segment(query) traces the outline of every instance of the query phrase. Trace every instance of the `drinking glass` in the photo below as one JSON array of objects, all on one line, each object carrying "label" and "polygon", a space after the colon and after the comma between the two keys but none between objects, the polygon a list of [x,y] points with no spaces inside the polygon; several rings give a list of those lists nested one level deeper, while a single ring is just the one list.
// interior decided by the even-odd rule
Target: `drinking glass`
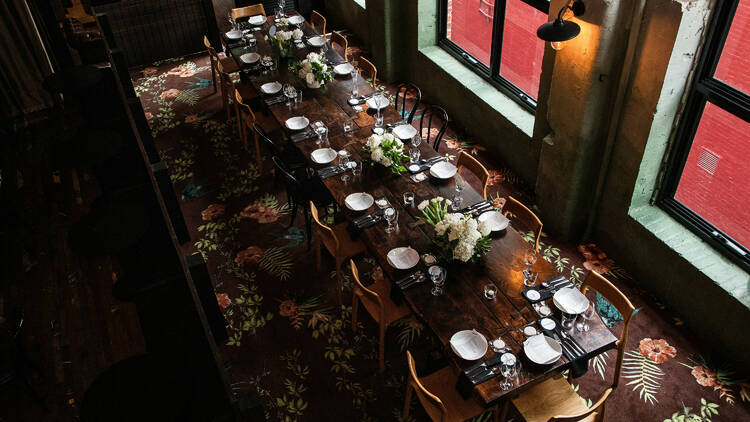
[{"label": "drinking glass", "polygon": [[349,163],[351,170],[353,176],[356,177],[360,176],[362,173],[363,167],[361,162],[358,162],[353,160],[353,161]]},{"label": "drinking glass", "polygon": [[403,199],[405,207],[406,206],[413,206],[414,204],[415,196],[414,192],[408,191],[403,194]]},{"label": "drinking glass", "polygon": [[263,56],[261,60],[261,64],[263,68],[263,73],[266,75],[271,68],[273,64],[272,59],[270,56]]},{"label": "drinking glass", "polygon": [[443,288],[445,281],[446,277],[446,273],[445,269],[439,266],[434,265],[429,267],[428,272],[435,287],[431,290],[431,294],[435,296],[439,296],[443,294]]},{"label": "drinking glass", "polygon": [[313,128],[318,137],[316,144],[320,146],[324,143],[325,138],[327,138],[327,135],[328,129],[325,124],[321,121],[315,121],[312,125]]},{"label": "drinking glass", "polygon": [[358,83],[357,79],[358,77],[358,73],[356,67],[351,70],[352,81],[352,85],[351,98],[354,99],[359,97]]},{"label": "drinking glass", "polygon": [[499,336],[491,341],[490,344],[491,349],[492,348],[493,352],[498,353],[502,352],[506,350],[506,344],[502,338],[503,337]]},{"label": "drinking glass", "polygon": [[451,208],[453,211],[457,211],[461,209],[463,207],[461,207],[463,200],[462,195],[461,197],[459,193],[452,198],[451,203]]},{"label": "drinking glass", "polygon": [[527,267],[526,271],[531,272],[531,267],[537,260],[537,253],[536,249],[532,246],[525,251],[524,256],[524,262]]},{"label": "drinking glass", "polygon": [[387,207],[384,212],[384,217],[387,223],[385,230],[385,232],[389,234],[395,231],[397,225],[393,223],[397,220],[398,212],[392,207]]},{"label": "drinking glass", "polygon": [[344,133],[348,133],[352,131],[353,127],[352,126],[353,124],[351,120],[345,120],[343,124],[343,131]]},{"label": "drinking glass", "polygon": [[228,20],[231,26],[231,29],[235,29],[235,21],[232,14],[231,9],[228,13]]},{"label": "drinking glass", "polygon": [[596,311],[595,308],[595,304],[590,301],[585,311],[581,314],[576,321],[575,328],[580,332],[584,332],[589,331],[590,327],[589,324],[589,320],[592,319]]},{"label": "drinking glass", "polygon": [[504,378],[502,382],[501,380],[500,387],[504,390],[508,390],[514,385],[510,378],[516,376],[516,368],[517,358],[511,353],[506,353],[501,356],[501,373]]},{"label": "drinking glass", "polygon": [[561,327],[567,331],[570,331],[573,327],[575,321],[577,317],[577,315],[565,313],[566,312],[562,312],[561,315]]},{"label": "drinking glass", "polygon": [[528,287],[530,287],[534,286],[537,280],[539,272],[535,273],[529,270],[524,270],[523,273],[524,285]]},{"label": "drinking glass", "polygon": [[492,283],[489,283],[484,286],[484,296],[489,300],[493,300],[496,298],[498,289],[496,285]]},{"label": "drinking glass", "polygon": [[418,163],[419,160],[421,156],[421,151],[417,148],[410,148],[409,153],[410,161],[413,163]]},{"label": "drinking glass", "polygon": [[413,137],[412,136],[411,143],[412,147],[416,148],[420,145],[422,140],[420,135],[418,134]]},{"label": "drinking glass", "polygon": [[285,4],[285,0],[278,0],[278,10],[277,17],[279,18],[286,17],[285,13],[284,12]]},{"label": "drinking glass", "polygon": [[389,207],[389,203],[387,199],[384,197],[380,197],[375,200],[375,204],[377,205],[379,209],[383,209]]},{"label": "drinking glass", "polygon": [[296,89],[292,86],[289,84],[284,84],[283,91],[287,99],[286,104],[287,107],[291,108],[292,104],[292,100],[296,97]]},{"label": "drinking glass", "polygon": [[456,177],[454,181],[455,183],[455,191],[460,195],[464,189],[464,183],[460,178]]},{"label": "drinking glass", "polygon": [[348,174],[349,164],[351,160],[351,156],[348,151],[344,150],[340,150],[338,153],[339,159],[339,166],[342,171],[345,171],[342,173],[341,180],[344,182],[348,182],[350,175]]},{"label": "drinking glass", "polygon": [[296,96],[294,99],[294,101],[295,105],[301,103],[302,99],[302,89],[296,91]]},{"label": "drinking glass", "polygon": [[381,93],[378,93],[373,96],[373,100],[377,108],[377,111],[375,121],[375,127],[380,129],[383,125],[382,109],[381,105],[385,100]]}]

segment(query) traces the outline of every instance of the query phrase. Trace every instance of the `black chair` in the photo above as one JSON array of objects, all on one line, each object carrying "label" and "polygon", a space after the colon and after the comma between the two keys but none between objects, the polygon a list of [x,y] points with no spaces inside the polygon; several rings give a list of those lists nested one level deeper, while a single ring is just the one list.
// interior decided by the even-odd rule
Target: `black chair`
[{"label": "black chair", "polygon": [[[424,109],[420,121],[419,133],[423,140],[429,145],[432,140],[432,145],[435,151],[438,151],[440,143],[448,125],[448,114],[442,107],[431,105]],[[439,131],[432,137],[433,119],[435,120],[434,124],[435,128],[439,127]],[[427,131],[426,137],[424,134],[425,127]]]},{"label": "black chair", "polygon": [[[408,123],[412,122],[422,98],[421,90],[415,85],[411,83],[404,83],[399,85],[396,91],[396,96],[394,105],[396,109],[400,114],[402,118],[405,118]],[[415,101],[410,110],[407,118],[406,99],[410,92],[414,92]]]},{"label": "black chair", "polygon": [[24,349],[21,339],[25,319],[23,311],[19,311],[2,325],[0,325],[0,386],[13,385],[14,389],[19,392],[23,392],[36,402],[43,410],[48,411],[47,406],[42,398],[31,385],[29,378],[31,370],[42,376],[40,368],[30,361]]},{"label": "black chair", "polygon": [[299,206],[302,208],[305,220],[305,228],[309,249],[311,240],[311,217],[309,203],[311,201],[315,204],[318,209],[326,210],[329,206],[335,202],[323,183],[320,178],[316,177],[301,180],[292,174],[281,158],[273,155],[272,160],[278,173],[282,176],[286,189],[289,206],[292,208],[291,215],[290,227],[294,224]]},{"label": "black chair", "polygon": [[[286,168],[293,171],[307,166],[307,159],[301,154],[297,148],[287,148],[286,145],[280,145],[272,139],[261,125],[257,121],[252,124],[254,130],[260,139],[262,145],[267,148],[271,156],[275,156],[280,157]],[[277,173],[277,177],[279,177],[278,172]]]}]

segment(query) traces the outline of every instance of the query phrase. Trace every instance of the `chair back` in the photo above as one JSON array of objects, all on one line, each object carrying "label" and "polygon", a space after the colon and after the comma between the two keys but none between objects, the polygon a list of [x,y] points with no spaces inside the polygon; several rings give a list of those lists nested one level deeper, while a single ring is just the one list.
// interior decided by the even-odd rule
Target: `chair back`
[{"label": "chair back", "polygon": [[280,157],[274,155],[272,158],[275,167],[279,174],[281,174],[283,180],[288,194],[292,196],[295,202],[300,198],[300,194],[301,186],[299,182],[294,175],[291,174],[287,169],[287,167],[283,161]]},{"label": "chair back", "polygon": [[318,210],[313,201],[310,201],[310,210],[312,217],[315,222],[317,226],[318,232],[321,237],[320,241],[324,241],[324,239],[328,239],[334,247],[335,252],[335,256],[340,256],[339,245],[340,245],[337,237],[332,229],[320,221],[319,216]]},{"label": "chair back", "polygon": [[602,295],[606,300],[616,308],[623,318],[623,327],[620,336],[616,343],[618,351],[618,356],[616,362],[613,388],[618,385],[620,375],[626,346],[628,331],[630,321],[635,311],[635,307],[631,302],[620,290],[604,277],[593,270],[588,273],[581,286],[581,291],[585,294],[589,287]]},{"label": "chair back", "polygon": [[325,17],[318,12],[314,10],[311,11],[310,24],[311,26],[322,35],[325,35],[326,25],[326,21]]},{"label": "chair back", "polygon": [[433,421],[441,421],[447,413],[447,409],[441,399],[426,389],[419,379],[416,372],[414,359],[409,351],[406,352],[409,372],[409,379],[407,382],[411,383],[416,393],[418,399],[425,411]]},{"label": "chair back", "polygon": [[247,120],[245,122],[247,126],[252,126],[256,121],[256,117],[250,106],[244,102],[239,90],[235,89],[234,94],[239,113],[241,113],[237,115]]},{"label": "chair back", "polygon": [[237,8],[233,8],[231,11],[232,17],[235,21],[241,18],[259,15],[266,17],[266,13],[264,9],[263,4],[259,3],[259,4],[252,5],[244,7]]},{"label": "chair back", "polygon": [[360,74],[364,77],[372,77],[372,86],[375,91],[376,89],[376,82],[377,70],[375,66],[368,60],[364,57],[360,55],[359,62]]},{"label": "chair back", "polygon": [[385,309],[382,298],[377,293],[363,285],[360,280],[358,270],[353,260],[350,259],[350,264],[354,281],[353,290],[353,294],[357,296],[364,306],[373,313],[373,318],[379,323],[385,320]]},{"label": "chair back", "polygon": [[[415,85],[411,83],[404,83],[399,85],[396,91],[395,104],[394,103],[395,108],[408,123],[412,122],[422,98],[421,90]],[[415,101],[408,113],[406,109],[406,101],[407,97],[411,92],[414,97]]]},{"label": "chair back", "polygon": [[216,68],[218,74],[219,72],[219,77],[220,83],[224,86],[228,88],[233,88],[233,83],[230,74],[225,71],[221,61],[216,61]]},{"label": "chair back", "polygon": [[[424,109],[420,121],[419,134],[426,141],[428,145],[432,142],[432,145],[435,151],[438,151],[440,143],[448,125],[448,114],[442,107],[431,105]],[[432,132],[433,124],[436,129],[439,128],[433,137]],[[424,129],[428,129],[425,137]]]},{"label": "chair back", "polygon": [[462,151],[457,162],[458,172],[460,173],[463,168],[466,168],[479,178],[482,185],[482,196],[485,201],[487,198],[487,186],[489,178],[489,174],[486,168],[475,158],[464,151]]},{"label": "chair back", "polygon": [[204,36],[204,45],[206,48],[211,58],[211,60],[216,60],[218,59],[218,55],[216,51],[212,46],[209,40],[205,34]]},{"label": "chair back", "polygon": [[332,48],[338,52],[342,57],[346,61],[348,61],[348,42],[346,38],[337,31],[332,31],[331,34],[331,40],[330,40]]},{"label": "chair back", "polygon": [[503,215],[514,217],[521,221],[530,229],[535,233],[535,249],[539,251],[539,243],[543,225],[541,221],[531,210],[511,196],[509,196],[502,210]]},{"label": "chair back", "polygon": [[604,413],[606,400],[612,392],[614,388],[610,387],[603,394],[596,403],[595,403],[588,409],[586,411],[576,415],[564,415],[555,416],[549,419],[549,422],[574,422],[581,421],[594,414],[594,422],[600,422],[604,421]]},{"label": "chair back", "polygon": [[268,147],[272,154],[274,156],[278,154],[278,148],[276,144],[267,134],[263,127],[256,120],[252,125],[253,130],[260,140]]}]

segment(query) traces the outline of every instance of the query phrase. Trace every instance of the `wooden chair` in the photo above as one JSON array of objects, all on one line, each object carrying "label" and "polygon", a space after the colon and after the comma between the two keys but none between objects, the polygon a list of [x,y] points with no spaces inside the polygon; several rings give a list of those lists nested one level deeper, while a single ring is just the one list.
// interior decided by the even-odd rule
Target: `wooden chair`
[{"label": "wooden chair", "polygon": [[[422,98],[421,90],[415,85],[411,83],[403,83],[397,87],[394,107],[408,123],[412,122]],[[407,115],[406,104],[407,97],[411,92],[415,100],[415,101]]]},{"label": "wooden chair", "polygon": [[337,31],[331,31],[331,37],[330,44],[331,42],[331,47],[339,53],[345,61],[348,61],[348,42],[346,38]]},{"label": "wooden chair", "polygon": [[402,319],[411,313],[408,307],[405,304],[397,305],[390,299],[391,282],[382,279],[366,287],[360,281],[358,270],[353,260],[349,260],[354,281],[353,287],[352,304],[352,330],[356,333],[357,325],[357,314],[360,302],[379,325],[379,369],[380,373],[384,372],[384,348],[385,334],[388,326],[393,322]]},{"label": "wooden chair", "polygon": [[217,92],[216,75],[216,70],[218,63],[221,63],[224,71],[230,74],[240,71],[239,67],[233,59],[229,57],[220,58],[218,54],[211,44],[207,37],[204,34],[204,45],[206,48],[209,55],[211,65],[213,86],[214,88],[213,94]]},{"label": "wooden chair", "polygon": [[370,76],[372,79],[372,86],[375,91],[377,89],[376,84],[377,69],[371,62],[364,57],[360,56],[359,61],[360,75],[365,78]]},{"label": "wooden chair", "polygon": [[347,223],[343,222],[331,227],[324,225],[319,219],[318,211],[314,203],[310,200],[310,209],[312,217],[316,224],[315,230],[317,234],[316,251],[316,261],[317,269],[320,270],[321,260],[321,243],[334,258],[336,263],[337,291],[339,305],[343,305],[342,293],[343,287],[343,279],[341,271],[341,267],[346,260],[365,252],[365,245],[360,241],[352,239],[347,230]]},{"label": "wooden chair", "polygon": [[417,398],[432,421],[447,422],[460,422],[478,416],[489,410],[493,412],[495,422],[498,418],[497,405],[487,409],[481,405],[471,396],[467,401],[461,397],[455,387],[457,382],[458,376],[453,367],[449,366],[420,379],[417,375],[414,360],[411,354],[408,350],[406,353],[409,371],[406,389],[406,396],[402,416],[403,421],[408,419],[410,404],[413,392],[416,392]]},{"label": "wooden chair", "polygon": [[326,21],[325,17],[313,9],[311,12],[310,23],[311,26],[322,35],[325,36],[326,32]]},{"label": "wooden chair", "polygon": [[219,76],[219,82],[221,89],[222,98],[223,102],[223,106],[226,111],[227,115],[227,120],[231,119],[231,108],[229,107],[229,103],[235,89],[230,73],[225,70],[223,63],[219,61],[216,66],[216,70]]},{"label": "wooden chair", "polygon": [[[447,112],[442,107],[431,105],[424,109],[420,118],[419,134],[428,145],[432,142],[432,146],[436,152],[439,150],[439,146],[441,142],[448,125],[449,118]],[[434,136],[432,135],[433,119],[434,119],[435,129],[439,128],[437,132]],[[426,137],[423,130],[427,129]]]},{"label": "wooden chair", "polygon": [[256,122],[256,116],[252,109],[246,102],[239,89],[235,88],[234,92],[235,98],[235,108],[237,119],[239,133],[246,151],[248,150],[248,130],[253,130],[256,157],[257,161],[258,171],[262,172],[262,158],[260,152],[260,148],[258,136],[256,132],[253,129]]},{"label": "wooden chair", "polygon": [[479,178],[482,184],[482,195],[483,199],[487,200],[487,186],[489,178],[489,174],[486,168],[475,158],[462,150],[457,163],[458,172],[460,173],[464,167],[466,168]]},{"label": "wooden chair", "polygon": [[541,221],[531,210],[511,196],[509,196],[502,210],[503,215],[507,217],[510,215],[515,217],[522,221],[525,225],[535,233],[535,249],[539,251],[539,243],[543,225]]},{"label": "wooden chair", "polygon": [[604,420],[605,402],[614,389],[610,386],[597,401],[589,409],[584,401],[561,374],[558,374],[532,387],[517,397],[506,401],[501,416],[503,421],[507,415],[508,408],[511,403],[521,415],[526,422],[571,422],[575,421],[594,422],[600,422]]},{"label": "wooden chair", "polygon": [[242,18],[249,17],[257,15],[267,16],[262,3],[257,4],[239,8],[234,8],[231,10],[232,18],[236,21]]}]

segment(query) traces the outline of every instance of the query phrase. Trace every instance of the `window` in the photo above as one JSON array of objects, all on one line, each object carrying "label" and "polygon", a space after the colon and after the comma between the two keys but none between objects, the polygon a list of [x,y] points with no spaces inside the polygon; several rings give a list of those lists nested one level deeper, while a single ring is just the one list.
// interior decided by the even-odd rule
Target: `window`
[{"label": "window", "polygon": [[658,199],[661,206],[745,268],[750,269],[750,145],[750,58],[744,44],[750,33],[750,0],[719,0],[702,55],[699,62],[677,133],[673,150],[669,158],[662,187]]},{"label": "window", "polygon": [[545,44],[536,34],[537,28],[548,21],[549,0],[441,0],[441,24],[440,45],[532,112],[535,110]]}]

